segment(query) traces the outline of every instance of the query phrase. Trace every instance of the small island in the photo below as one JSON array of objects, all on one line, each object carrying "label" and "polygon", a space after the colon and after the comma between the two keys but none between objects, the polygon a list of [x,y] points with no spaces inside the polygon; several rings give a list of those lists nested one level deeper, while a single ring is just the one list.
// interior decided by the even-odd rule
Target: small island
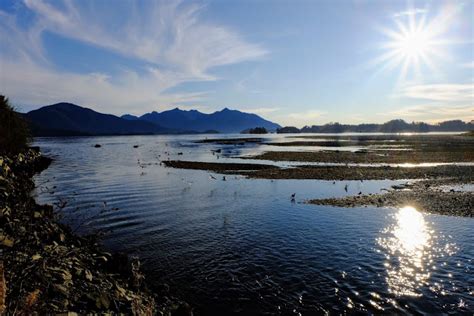
[{"label": "small island", "polygon": [[268,132],[266,128],[262,127],[255,127],[257,128],[253,128],[247,129],[242,131],[241,134],[267,134]]}]

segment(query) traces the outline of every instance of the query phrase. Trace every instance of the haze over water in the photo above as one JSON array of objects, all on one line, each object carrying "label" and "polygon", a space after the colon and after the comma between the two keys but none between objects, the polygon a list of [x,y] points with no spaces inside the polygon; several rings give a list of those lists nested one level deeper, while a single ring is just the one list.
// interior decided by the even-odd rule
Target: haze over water
[{"label": "haze over water", "polygon": [[[231,157],[260,151],[258,145],[234,146],[198,145],[193,142],[206,136],[142,136],[36,139],[44,154],[55,158],[53,164],[36,178],[38,200],[47,204],[67,200],[69,205],[63,209],[64,220],[83,233],[105,231],[104,244],[112,250],[140,255],[151,286],[169,283],[172,294],[186,298],[196,309],[197,313],[214,314],[318,314],[324,311],[439,313],[443,312],[466,313],[474,307],[474,272],[474,221],[470,218],[426,214],[410,207],[395,209],[356,208],[350,209],[302,204],[305,199],[377,192],[401,181],[344,181],[338,182],[310,180],[257,180],[228,175],[223,181],[223,175],[202,171],[170,169],[159,164],[160,160],[173,159],[222,162],[236,160]],[[219,159],[210,150],[223,147],[223,152]],[[290,196],[296,192],[296,203],[291,203]],[[282,138],[278,134],[263,137]]]}]

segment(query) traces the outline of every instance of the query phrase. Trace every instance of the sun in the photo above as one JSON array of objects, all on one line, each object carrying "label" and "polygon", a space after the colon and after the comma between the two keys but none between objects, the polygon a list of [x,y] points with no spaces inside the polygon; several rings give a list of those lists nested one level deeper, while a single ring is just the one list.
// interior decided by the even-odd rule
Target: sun
[{"label": "sun", "polygon": [[386,38],[385,42],[381,46],[383,52],[381,56],[375,60],[375,63],[382,66],[380,70],[387,70],[400,69],[400,73],[399,80],[405,80],[409,75],[420,76],[422,75],[423,70],[433,73],[437,72],[439,65],[446,56],[446,44],[450,43],[444,37],[447,28],[452,16],[437,16],[428,22],[426,12],[419,14],[415,14],[420,11],[412,10],[415,13],[395,17],[395,27],[391,29],[382,28],[382,32]]},{"label": "sun", "polygon": [[400,36],[392,45],[396,52],[404,58],[416,59],[419,58],[424,58],[429,51],[431,44],[430,39],[430,34],[425,30],[414,30]]},{"label": "sun", "polygon": [[385,46],[389,51],[389,56],[395,63],[404,65],[402,69],[405,72],[414,68],[419,71],[420,66],[425,65],[431,66],[433,56],[438,48],[437,47],[436,33],[421,22],[417,24],[412,22],[407,26],[400,24],[398,32],[390,32],[388,33],[390,40]]}]

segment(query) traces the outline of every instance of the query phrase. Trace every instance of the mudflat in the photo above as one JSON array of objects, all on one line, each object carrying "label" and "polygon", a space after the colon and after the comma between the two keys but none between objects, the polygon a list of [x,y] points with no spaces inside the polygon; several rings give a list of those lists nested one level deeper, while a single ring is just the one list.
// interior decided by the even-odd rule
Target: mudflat
[{"label": "mudflat", "polygon": [[[440,163],[463,162],[474,162],[474,137],[463,135],[378,135],[356,136],[322,136],[301,136],[306,140],[267,143],[270,145],[289,147],[293,146],[304,147],[339,147],[354,146],[360,148],[355,151],[342,151],[334,150],[312,151],[297,150],[293,151],[270,151],[246,158],[253,159],[276,161],[315,162],[340,163],[384,163],[389,164],[412,163]],[[313,139],[308,141],[305,139]],[[314,141],[320,139],[322,141]]]},{"label": "mudflat", "polygon": [[[237,157],[243,159],[263,160],[277,162],[297,162],[301,164],[287,167],[281,167],[271,164],[201,162],[193,161],[163,161],[167,167],[204,170],[226,174],[237,174],[256,179],[306,179],[342,181],[347,180],[418,180],[402,189],[391,189],[382,194],[359,195],[340,198],[316,199],[307,201],[306,203],[344,207],[352,207],[368,205],[380,207],[399,207],[410,205],[427,212],[461,216],[473,216],[474,202],[474,191],[444,190],[442,186],[448,184],[453,186],[472,185],[474,181],[474,138],[470,134],[458,135],[424,135],[335,135],[309,135],[297,136],[298,140],[293,141],[294,136],[287,137],[288,141],[274,142],[260,138],[208,139],[199,142],[225,145],[238,144],[244,145],[248,143],[290,147],[300,147],[298,151],[268,151],[253,156]],[[333,147],[358,146],[356,151],[323,150],[317,151],[300,151],[303,146]],[[323,165],[315,165],[309,163],[320,163]]]},{"label": "mudflat", "polygon": [[392,188],[387,193],[378,194],[358,195],[341,198],[315,199],[306,202],[312,204],[345,207],[374,206],[379,207],[396,207],[400,208],[408,205],[426,212],[447,215],[453,215],[470,217],[474,216],[474,192],[464,191],[455,188],[449,189],[449,186],[443,185],[443,181],[436,181],[426,180],[417,182],[404,186]]}]

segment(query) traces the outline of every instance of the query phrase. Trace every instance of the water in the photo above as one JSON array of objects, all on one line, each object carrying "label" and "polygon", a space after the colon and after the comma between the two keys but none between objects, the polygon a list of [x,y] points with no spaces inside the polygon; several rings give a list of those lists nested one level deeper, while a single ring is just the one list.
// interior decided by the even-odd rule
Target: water
[{"label": "water", "polygon": [[[109,249],[139,255],[143,262],[150,285],[169,283],[172,294],[182,297],[195,306],[198,314],[243,314],[247,315],[268,314],[310,315],[330,311],[337,313],[347,312],[422,313],[472,313],[474,306],[474,219],[423,214],[409,207],[401,209],[354,208],[348,209],[303,204],[304,199],[362,193],[374,193],[404,181],[364,181],[264,180],[246,179],[240,176],[224,176],[204,171],[171,169],[159,165],[160,160],[173,159],[211,161],[216,162],[241,161],[233,157],[263,150],[257,143],[244,146],[204,144],[194,144],[206,136],[144,136],[36,139],[45,154],[55,158],[54,164],[35,179],[40,188],[36,192],[38,201],[66,205],[62,210],[64,221],[82,233],[100,230],[106,232],[104,243]],[[224,148],[222,155],[212,154],[211,149]],[[296,193],[296,204],[290,201],[291,193]],[[282,136],[268,135],[277,142]],[[102,148],[93,148],[98,142]]]}]

